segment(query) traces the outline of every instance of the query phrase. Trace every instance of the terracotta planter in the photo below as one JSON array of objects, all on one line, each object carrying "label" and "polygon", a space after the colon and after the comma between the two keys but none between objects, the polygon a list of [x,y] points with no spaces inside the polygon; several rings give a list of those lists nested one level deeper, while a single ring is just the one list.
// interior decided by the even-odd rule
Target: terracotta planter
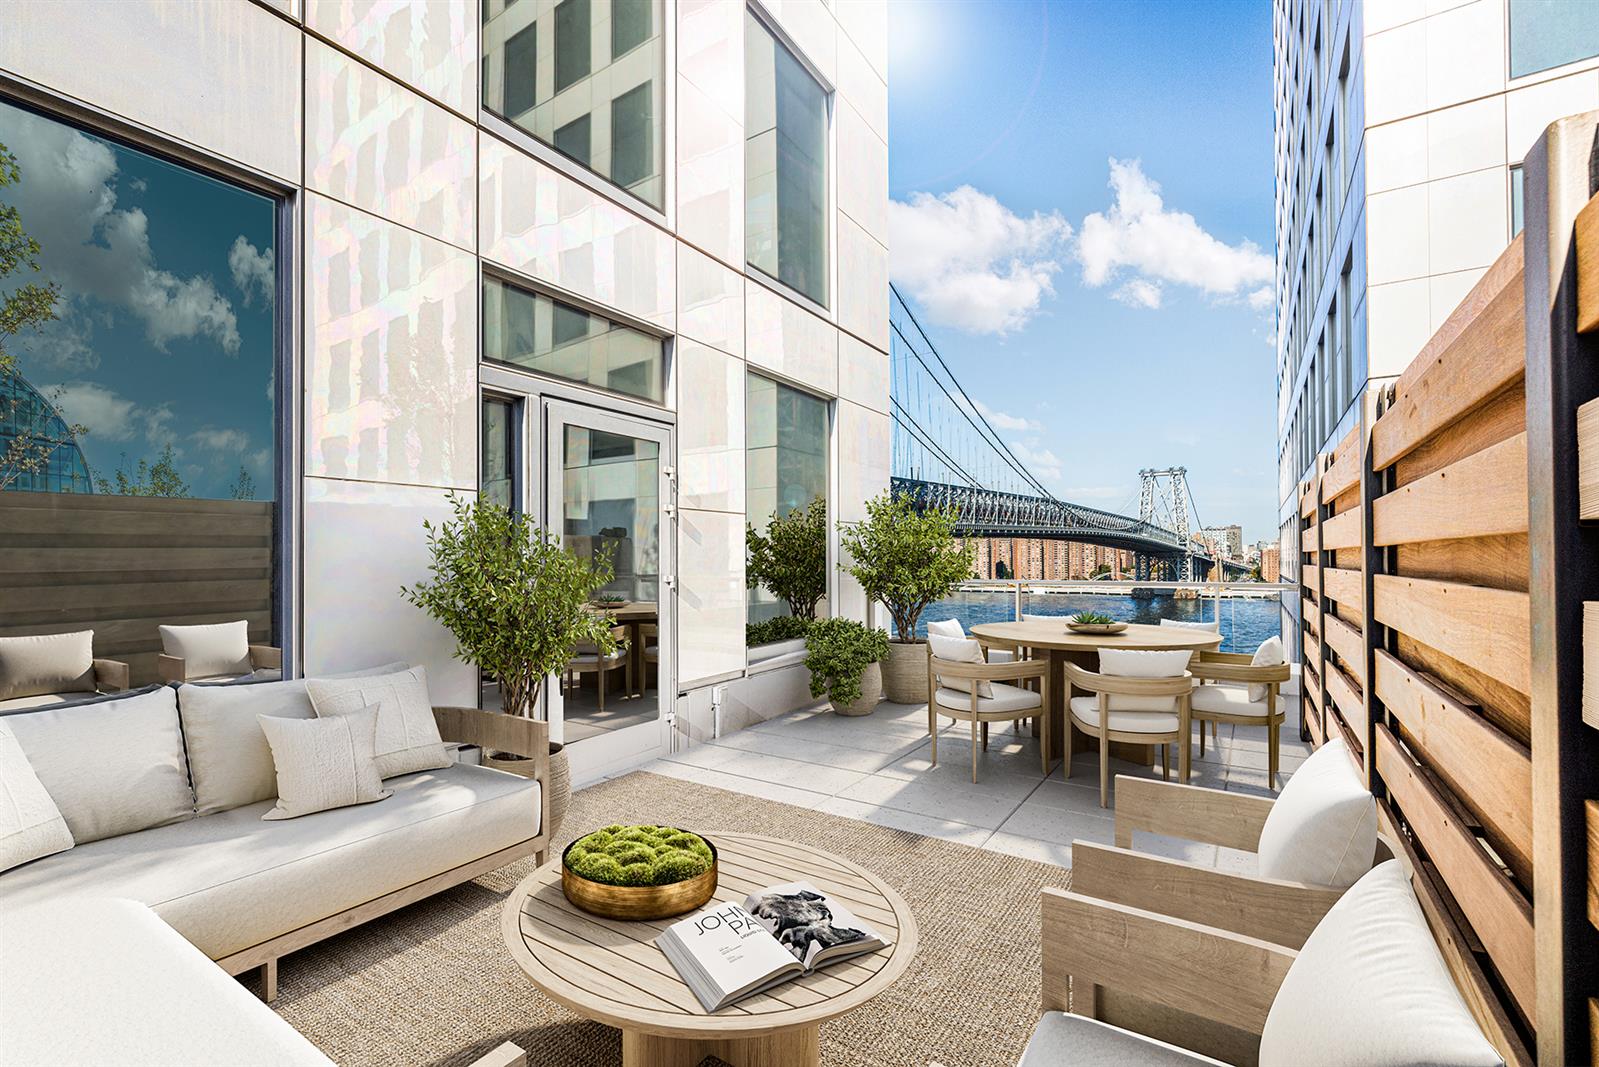
[{"label": "terracotta planter", "polygon": [[[562,744],[551,743],[549,747],[549,780],[546,784],[549,794],[550,827],[549,835],[552,840],[557,836],[567,810],[571,795],[569,762]],[[484,751],[482,759],[482,765],[526,777],[533,775],[533,760],[501,752]]]},{"label": "terracotta planter", "polygon": [[882,665],[884,695],[889,701],[906,704],[926,703],[929,698],[927,686],[927,649],[924,641],[907,642],[890,640],[888,655]]},{"label": "terracotta planter", "polygon": [[835,714],[847,716],[863,716],[871,713],[883,697],[882,672],[880,664],[871,662],[864,670],[861,679],[861,697],[855,701],[845,705],[833,704],[833,710]]}]

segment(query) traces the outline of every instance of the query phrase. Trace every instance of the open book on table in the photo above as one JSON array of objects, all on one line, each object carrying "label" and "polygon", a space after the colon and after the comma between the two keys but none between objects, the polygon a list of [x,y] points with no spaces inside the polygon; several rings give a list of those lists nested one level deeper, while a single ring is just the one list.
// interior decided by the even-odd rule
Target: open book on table
[{"label": "open book on table", "polygon": [[668,927],[656,942],[709,1013],[831,963],[885,947],[890,941],[856,916],[836,898],[823,893],[805,881],[767,887],[745,898],[742,904],[721,901]]}]

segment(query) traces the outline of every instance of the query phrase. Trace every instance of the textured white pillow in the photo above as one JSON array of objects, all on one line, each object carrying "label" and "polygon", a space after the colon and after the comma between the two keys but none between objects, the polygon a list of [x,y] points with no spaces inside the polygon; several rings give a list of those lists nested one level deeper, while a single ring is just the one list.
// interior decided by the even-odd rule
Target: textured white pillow
[{"label": "textured white pillow", "polygon": [[59,693],[95,691],[92,645],[93,630],[68,633],[0,638],[0,700]]},{"label": "textured white pillow", "polygon": [[[980,643],[976,639],[945,637],[930,633],[928,639],[933,655],[938,659],[954,662],[980,664],[985,662]],[[939,685],[961,692],[972,693],[972,679],[949,677],[936,675]],[[993,694],[992,684],[985,680],[976,680],[978,698],[991,698]]]},{"label": "textured white pillow", "polygon": [[943,621],[932,621],[927,623],[927,629],[929,636],[937,636],[951,638],[964,638],[966,635],[961,623],[957,618]]},{"label": "textured white pillow", "polygon": [[[304,720],[316,717],[304,679],[290,681],[220,685],[183,685],[177,689],[179,709],[198,816],[205,816],[265,800],[276,795],[276,779],[271,750],[256,718],[260,715]],[[328,677],[335,678],[376,676],[407,670],[408,664],[399,662]]]},{"label": "textured white pillow", "polygon": [[164,654],[184,659],[185,678],[194,679],[250,674],[253,668],[250,659],[247,621],[240,620],[235,622],[200,625],[161,625],[159,629]]},{"label": "textured white pillow", "polygon": [[1219,633],[1219,620],[1207,621],[1182,621],[1166,619],[1161,619],[1159,626],[1193,629],[1215,633]]},{"label": "textured white pillow", "polygon": [[1276,800],[1264,823],[1258,847],[1258,872],[1261,877],[1336,887],[1350,886],[1370,869],[1377,842],[1377,815],[1375,803],[1341,738],[1322,745],[1292,776]]},{"label": "textured white pillow", "polygon": [[192,798],[173,688],[164,686],[121,699],[10,715],[5,718],[37,776],[61,812],[77,845],[193,818]]},{"label": "textured white pillow", "polygon": [[[1280,636],[1273,635],[1258,647],[1251,660],[1252,666],[1276,666],[1285,663],[1285,650]],[[1250,702],[1265,701],[1268,687],[1264,684],[1251,684],[1248,689],[1248,698]]]},{"label": "textured white pillow", "polygon": [[57,806],[38,778],[5,718],[0,718],[0,872],[38,858],[73,848],[74,842],[71,833]]},{"label": "textured white pillow", "polygon": [[1333,1067],[1498,1067],[1504,1062],[1484,1037],[1452,981],[1399,860],[1389,860],[1368,872],[1325,914],[1294,959],[1274,999],[1262,1031],[1259,1054],[1260,1067],[1298,1067],[1307,1063]]},{"label": "textured white pillow", "polygon": [[262,820],[282,820],[342,807],[382,800],[393,794],[383,787],[373,752],[380,714],[377,708],[363,708],[328,717],[304,720],[262,715],[257,720],[271,748],[276,771],[278,802],[262,816]]},{"label": "textured white pillow", "polygon": [[307,682],[308,693],[319,718],[357,712],[371,706],[378,710],[376,757],[378,772],[381,778],[448,766],[451,761],[444,747],[430,703],[424,667],[418,666],[395,674],[349,679],[312,679]]},{"label": "textured white pillow", "polygon": [[[1099,652],[1100,673],[1111,676],[1147,678],[1173,678],[1182,676],[1186,672],[1192,653],[1188,650],[1138,650],[1101,648]],[[1177,697],[1148,697],[1113,694],[1109,696],[1109,709],[1113,711],[1147,711],[1174,713],[1177,709]]]}]

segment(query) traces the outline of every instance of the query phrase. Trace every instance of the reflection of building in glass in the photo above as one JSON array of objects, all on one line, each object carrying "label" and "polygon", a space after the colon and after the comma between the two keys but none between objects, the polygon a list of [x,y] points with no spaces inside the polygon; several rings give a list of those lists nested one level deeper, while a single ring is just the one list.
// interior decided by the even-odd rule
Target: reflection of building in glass
[{"label": "reflection of building in glass", "polygon": [[26,462],[23,469],[0,472],[8,490],[71,493],[90,493],[94,491],[89,468],[73,434],[54,406],[17,372],[0,374],[0,455],[8,455],[18,438],[28,441],[31,459],[34,447],[53,446],[41,463]]}]

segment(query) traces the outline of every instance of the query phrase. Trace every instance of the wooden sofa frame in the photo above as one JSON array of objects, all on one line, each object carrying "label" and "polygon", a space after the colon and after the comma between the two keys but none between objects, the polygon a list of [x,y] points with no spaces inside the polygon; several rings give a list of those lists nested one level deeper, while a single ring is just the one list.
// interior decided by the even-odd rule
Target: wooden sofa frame
[{"label": "wooden sofa frame", "polygon": [[214,961],[230,974],[240,975],[253,970],[261,970],[260,997],[269,1003],[277,997],[277,963],[279,958],[530,855],[541,865],[547,858],[550,842],[548,724],[542,721],[466,707],[435,707],[433,711],[443,741],[464,743],[527,757],[531,772],[527,776],[540,783],[537,819],[538,833],[521,842],[362,903]]}]

